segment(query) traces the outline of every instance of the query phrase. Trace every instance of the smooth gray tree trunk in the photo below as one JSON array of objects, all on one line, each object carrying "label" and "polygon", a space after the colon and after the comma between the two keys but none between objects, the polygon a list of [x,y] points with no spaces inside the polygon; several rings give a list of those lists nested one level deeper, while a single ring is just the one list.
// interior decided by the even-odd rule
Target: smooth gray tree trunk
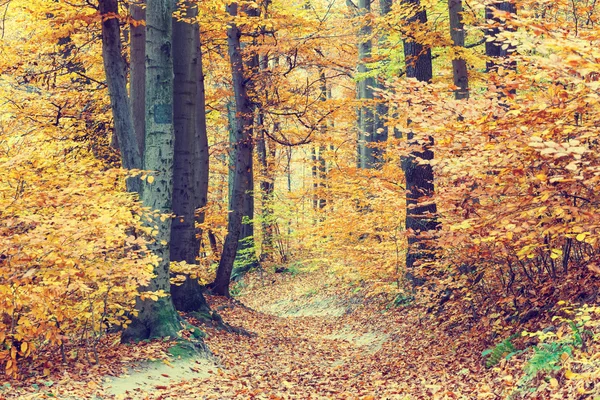
[{"label": "smooth gray tree trunk", "polygon": [[[122,54],[122,49],[119,19],[115,17],[108,17],[102,21],[102,52],[107,84],[110,96],[111,107],[114,121],[114,127],[121,155],[122,164],[125,169],[140,169],[142,165],[142,160],[134,133],[133,121],[130,109],[130,102],[127,90],[127,66]],[[118,0],[100,0],[99,5],[99,12],[104,16],[111,14],[118,15]],[[139,193],[141,185],[139,179],[130,177],[127,181],[128,191]]]},{"label": "smooth gray tree trunk", "polygon": [[[275,179],[272,166],[271,164],[275,158],[276,152],[276,143],[268,140],[266,123],[263,109],[259,108],[257,114],[257,121],[256,125],[258,130],[257,134],[256,149],[261,178],[260,182],[261,206],[260,214],[261,214],[262,243],[259,261],[273,260],[274,250],[274,236],[273,203],[274,183]],[[260,69],[264,71],[268,68],[268,57],[262,56],[260,60]],[[277,131],[279,123],[275,122],[273,129]],[[265,92],[265,97],[268,102],[269,93]]]},{"label": "smooth gray tree trunk", "polygon": [[[509,68],[516,68],[516,63],[512,62],[512,61],[506,64],[506,59],[514,50],[514,46],[509,46],[503,49],[503,43],[493,40],[491,41],[486,41],[486,55],[492,58],[486,65],[487,72],[496,70],[499,65]],[[485,9],[486,20],[492,20],[500,26],[503,22],[500,18],[494,16],[494,9],[515,14],[516,12],[516,6],[513,1],[496,1]],[[494,27],[486,31],[487,36],[495,38],[500,32],[500,27]]]},{"label": "smooth gray tree trunk", "polygon": [[[462,0],[448,0],[449,17],[451,38],[455,47],[465,47],[465,36],[464,25],[462,21],[462,13],[463,11]],[[468,71],[466,61],[462,58],[456,58],[452,60],[453,72],[453,78],[454,84],[457,88],[455,91],[455,99],[467,99],[469,96],[469,90],[468,85],[469,81],[468,76]]]},{"label": "smooth gray tree trunk", "polygon": [[[374,142],[381,144],[373,149],[373,160],[372,167],[376,168],[384,163],[384,150],[381,146],[382,143],[388,142],[389,130],[385,123],[388,115],[389,109],[388,105],[380,99],[376,105],[374,120]],[[380,14],[384,16],[390,13],[392,5],[392,0],[380,0]],[[381,90],[385,89],[384,81],[385,76],[381,75],[376,83],[376,87]],[[382,35],[379,40],[379,49],[386,45],[388,39],[387,35]]]},{"label": "smooth gray tree trunk", "polygon": [[[439,225],[436,218],[437,210],[436,204],[431,201],[434,191],[434,179],[432,166],[420,164],[418,160],[432,160],[434,156],[431,146],[433,145],[433,138],[429,137],[426,143],[419,143],[422,147],[422,151],[413,151],[403,159],[403,166],[406,182],[406,216],[405,227],[409,234],[406,260],[407,276],[413,283],[420,283],[414,277],[411,270],[418,261],[432,260],[434,248],[430,240],[423,240],[421,234],[437,230]],[[432,78],[432,65],[431,50],[416,42],[412,38],[408,38],[403,41],[406,67],[406,76],[422,82],[429,82]],[[403,3],[413,7],[416,12],[407,21],[407,23],[419,22],[423,24],[427,22],[426,12],[420,6],[420,0],[403,0]],[[413,135],[409,133],[408,140],[416,144]]]},{"label": "smooth gray tree trunk", "polygon": [[[175,216],[171,226],[170,257],[171,261],[183,261],[189,264],[198,264],[200,244],[195,225],[196,219],[195,213],[198,206],[199,176],[205,172],[199,170],[205,166],[199,164],[199,146],[196,142],[199,136],[196,131],[198,127],[196,120],[200,111],[198,105],[198,64],[200,55],[198,51],[199,35],[197,24],[183,19],[194,19],[198,13],[197,7],[190,2],[182,3],[182,19],[173,18],[173,52],[174,74],[173,115],[175,142],[173,180],[173,212]],[[199,282],[188,275],[183,283],[171,285],[171,293],[176,310],[188,312],[208,310]]]},{"label": "smooth gray tree trunk", "polygon": [[[241,32],[238,26],[232,22],[227,29],[227,37],[232,75],[235,103],[235,122],[236,142],[231,144],[236,155],[232,194],[228,216],[228,230],[223,247],[215,281],[213,285],[213,292],[218,295],[229,296],[229,285],[241,233],[244,204],[244,196],[249,187],[249,173],[251,169],[252,140],[253,110],[247,91],[247,82],[244,76],[244,62],[242,57],[240,40]],[[238,10],[238,5],[234,3],[227,6],[227,12],[232,16],[237,16]]]},{"label": "smooth gray tree trunk", "polygon": [[173,0],[148,0],[146,12],[146,126],[144,164],[144,169],[153,171],[154,181],[144,183],[142,198],[144,205],[154,211],[146,216],[152,220],[147,225],[155,227],[156,233],[154,242],[150,244],[149,248],[159,260],[154,269],[155,276],[144,290],[155,291],[163,291],[168,296],[160,297],[158,301],[138,299],[137,309],[138,315],[123,333],[122,340],[126,342],[159,337],[177,338],[181,325],[170,295],[169,246],[172,219],[168,216],[172,211],[174,140],[173,125],[173,82],[172,35],[172,14],[174,7]]},{"label": "smooth gray tree trunk", "polygon": [[[358,164],[359,168],[371,168],[375,165],[374,158],[374,150],[369,144],[375,141],[375,116],[373,104],[361,104],[359,111],[358,155]],[[359,57],[358,72],[363,75],[371,71],[367,64],[372,56],[372,27],[367,23],[363,23],[360,28],[359,35],[358,53]],[[362,77],[357,84],[358,99],[362,102],[372,102],[374,95],[373,89],[376,85],[375,79],[372,76],[368,77]],[[360,15],[365,15],[371,12],[371,0],[358,0],[358,6]]]},{"label": "smooth gray tree trunk", "polygon": [[[145,52],[146,30],[145,24],[130,24],[131,37],[130,42],[130,94],[134,129],[141,156],[143,159],[145,136]],[[130,13],[134,21],[145,21],[145,15],[144,0],[140,1],[130,6]]]},{"label": "smooth gray tree trunk", "polygon": [[[195,161],[197,167],[195,177],[196,182],[195,185],[196,191],[195,193],[197,208],[201,209],[205,207],[207,203],[209,184],[209,146],[207,134],[206,109],[205,78],[203,64],[203,56],[199,25],[194,23],[196,45],[195,50],[197,59],[196,66],[196,86],[197,92],[196,96],[197,102],[197,107],[195,123],[196,127],[195,132],[196,136]],[[205,212],[201,211],[196,214],[198,224],[204,223],[205,217]],[[202,239],[202,231],[197,231],[198,237]]]},{"label": "smooth gray tree trunk", "polygon": [[[313,206],[316,211],[325,209],[326,204],[326,200],[323,196],[326,185],[327,176],[326,165],[324,155],[326,148],[323,144],[312,148],[313,156],[313,176],[314,198],[314,202]],[[321,69],[320,74],[320,87],[319,100],[322,102],[326,102],[328,98],[327,83],[325,72]],[[324,135],[327,129],[326,123],[324,120],[320,127],[321,134]],[[320,221],[324,220],[321,216]]]},{"label": "smooth gray tree trunk", "polygon": [[[251,269],[259,266],[259,262],[256,254],[256,250],[254,234],[255,206],[255,198],[254,169],[253,165],[254,151],[254,137],[250,136],[250,140],[252,145],[246,161],[250,167],[248,173],[248,186],[244,198],[244,209],[242,229],[236,257],[241,261],[239,270],[233,270],[237,275],[245,273]],[[247,64],[247,72],[245,75],[250,85],[259,73],[260,65],[260,59],[258,54],[253,54]],[[245,6],[241,10],[249,17],[259,17],[262,9],[258,8]],[[257,106],[253,105],[253,112],[257,112]],[[253,45],[256,45],[256,38],[254,38]]]}]

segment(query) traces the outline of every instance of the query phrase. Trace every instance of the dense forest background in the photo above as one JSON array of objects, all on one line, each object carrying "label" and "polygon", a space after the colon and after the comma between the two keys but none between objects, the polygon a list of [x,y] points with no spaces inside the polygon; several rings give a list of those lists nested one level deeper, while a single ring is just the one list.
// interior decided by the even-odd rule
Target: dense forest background
[{"label": "dense forest background", "polygon": [[[246,336],[273,339],[293,328],[270,307],[289,300],[299,304],[315,295],[325,308],[348,307],[333,320],[307,317],[304,334],[319,336],[319,327],[349,344],[335,357],[350,358],[360,343],[334,334],[335,326],[377,326],[387,339],[371,356],[389,360],[389,373],[328,392],[275,378],[263,394],[281,395],[291,385],[305,390],[286,397],[437,398],[515,397],[596,399],[600,396],[599,305],[600,247],[598,128],[600,117],[600,7],[595,0],[397,0],[282,0],[234,1],[0,0],[0,365],[5,375],[0,396],[48,395],[38,388],[55,377],[79,364],[98,367],[76,386],[77,396],[92,396],[110,363],[146,359],[175,342],[192,352],[220,354],[224,363],[254,364],[258,356],[244,353]],[[415,389],[401,371],[419,367],[423,384]],[[233,371],[216,380],[220,388],[232,383]],[[249,398],[254,382],[247,391],[214,396]],[[460,389],[460,377],[472,376],[474,387]],[[303,363],[314,373],[317,349]],[[281,350],[279,364],[298,356]],[[361,365],[383,365],[361,354]],[[332,376],[318,378],[336,388]],[[432,367],[442,358],[452,366]],[[437,348],[438,341],[454,344]]]}]

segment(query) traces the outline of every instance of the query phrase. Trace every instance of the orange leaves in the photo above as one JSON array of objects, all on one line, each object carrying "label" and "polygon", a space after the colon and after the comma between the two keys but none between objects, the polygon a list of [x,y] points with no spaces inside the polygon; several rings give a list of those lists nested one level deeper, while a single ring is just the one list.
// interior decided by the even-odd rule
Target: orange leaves
[{"label": "orange leaves", "polygon": [[[4,171],[0,184],[0,367],[14,375],[27,359],[48,348],[82,340],[93,345],[109,326],[123,324],[127,310],[132,308],[139,284],[146,282],[151,272],[148,268],[151,260],[144,256],[145,241],[140,233],[139,209],[132,196],[123,192],[124,172],[111,167],[103,157],[110,153],[105,125],[108,120],[101,110],[106,107],[104,95],[93,83],[65,71],[69,68],[57,54],[57,39],[54,34],[64,33],[61,26],[54,32],[43,31],[50,18],[45,14],[36,31],[29,32],[30,26],[22,26],[23,31],[14,28],[20,13],[28,7],[36,8],[34,14],[52,6],[58,17],[71,17],[73,10],[63,4],[34,3],[12,2],[7,18],[7,28],[14,31],[1,44],[3,53],[16,54],[20,61],[10,67],[11,74],[6,85],[0,85],[1,96],[15,101],[3,103],[0,118],[0,165]],[[93,48],[71,56],[70,63],[87,66],[85,74],[99,82],[103,79],[92,65],[95,61]],[[74,33],[85,25],[83,19],[74,19],[65,28],[75,46],[88,41],[84,33]],[[48,76],[44,71],[53,61],[56,69],[53,76]],[[20,34],[36,42],[36,46],[27,46]],[[29,73],[38,78],[20,82]],[[4,58],[0,63],[0,70],[7,71]]]}]

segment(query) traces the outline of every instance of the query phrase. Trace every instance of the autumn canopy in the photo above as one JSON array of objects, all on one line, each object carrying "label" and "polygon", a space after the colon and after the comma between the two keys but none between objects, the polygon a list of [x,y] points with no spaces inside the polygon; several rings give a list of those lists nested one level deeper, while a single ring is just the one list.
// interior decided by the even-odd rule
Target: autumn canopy
[{"label": "autumn canopy", "polygon": [[75,0],[0,0],[0,398],[271,398],[446,399],[465,398],[600,399],[600,5],[592,0]]}]

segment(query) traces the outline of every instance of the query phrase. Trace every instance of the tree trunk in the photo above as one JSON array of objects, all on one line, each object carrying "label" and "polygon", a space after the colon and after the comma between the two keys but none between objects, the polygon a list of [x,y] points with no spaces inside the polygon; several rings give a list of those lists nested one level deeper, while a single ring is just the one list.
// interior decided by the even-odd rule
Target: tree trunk
[{"label": "tree trunk", "polygon": [[[274,248],[274,239],[273,210],[272,204],[273,200],[274,184],[274,178],[272,169],[270,163],[275,157],[275,142],[268,142],[267,135],[267,129],[263,110],[259,107],[257,115],[257,121],[256,125],[258,130],[256,148],[259,168],[260,172],[261,213],[262,242],[259,262],[273,260]],[[268,67],[268,58],[264,55],[260,61],[260,67],[264,72]],[[269,92],[265,92],[265,97],[268,103]],[[277,130],[277,122],[273,128]]]},{"label": "tree trunk", "polygon": [[154,182],[145,182],[142,198],[144,205],[152,210],[156,210],[157,214],[146,215],[151,219],[148,226],[154,226],[157,233],[149,248],[158,259],[154,271],[155,276],[144,290],[155,291],[163,291],[168,296],[160,297],[157,302],[150,299],[143,300],[139,299],[137,305],[138,315],[126,329],[122,337],[123,341],[134,341],[158,337],[169,337],[176,338],[181,327],[178,316],[170,296],[169,245],[171,230],[171,218],[163,215],[172,213],[174,139],[173,126],[173,63],[171,47],[172,39],[172,22],[173,0],[148,0],[146,14],[147,19],[146,36],[146,125],[144,169],[153,171]]},{"label": "tree trunk", "polygon": [[[251,167],[248,161],[251,162],[253,113],[251,103],[247,93],[246,82],[244,76],[244,65],[240,42],[241,32],[237,25],[231,22],[227,30],[227,39],[228,43],[236,110],[235,119],[236,142],[231,144],[236,154],[234,175],[228,220],[228,230],[223,247],[215,281],[213,285],[213,292],[218,295],[229,296],[229,285],[236,255],[241,232],[245,193],[249,186],[249,175]],[[228,13],[232,16],[237,16],[238,5],[234,3],[227,6]]]},{"label": "tree trunk", "polygon": [[[141,156],[143,158],[145,137],[145,52],[146,30],[145,25],[138,23],[130,25],[131,36],[130,47],[130,94],[134,129]],[[134,21],[145,22],[145,15],[144,0],[140,0],[137,4],[130,5],[130,13]]]},{"label": "tree trunk", "polygon": [[[460,47],[464,48],[465,42],[465,36],[464,25],[462,21],[462,13],[463,11],[462,0],[448,0],[450,27],[450,32],[453,43],[455,47]],[[459,57],[452,60],[453,72],[453,78],[454,84],[457,88],[455,90],[455,99],[466,99],[469,97],[468,80],[468,72],[466,62],[464,59]]]},{"label": "tree trunk", "polygon": [[[271,164],[275,158],[276,154],[275,143],[267,140],[263,123],[259,122],[260,131],[260,135],[257,142],[257,150],[261,174],[260,188],[261,190],[261,220],[263,239],[261,248],[260,261],[273,260],[274,250],[274,235],[273,204],[274,184],[275,178]],[[259,113],[259,121],[264,121],[263,116]]]},{"label": "tree trunk", "polygon": [[[206,111],[205,78],[203,66],[203,57],[199,25],[194,23],[196,46],[196,55],[197,59],[196,68],[197,92],[196,96],[197,100],[196,125],[196,155],[196,159],[195,163],[197,167],[195,176],[196,182],[196,207],[201,210],[207,205],[207,201],[209,185],[209,147],[207,134]],[[196,213],[197,224],[203,224],[205,220],[205,211]],[[202,238],[202,231],[200,230],[196,233],[200,239]]]},{"label": "tree trunk", "polygon": [[[200,246],[195,227],[195,212],[199,202],[198,195],[198,181],[195,175],[199,175],[201,166],[198,161],[197,128],[196,120],[198,109],[197,67],[198,59],[197,44],[200,38],[196,38],[198,33],[197,24],[173,18],[173,52],[174,74],[173,115],[175,142],[173,180],[173,212],[175,216],[171,226],[170,261],[183,261],[189,264],[197,264]],[[198,281],[188,276],[182,284],[171,285],[171,293],[176,310],[187,312],[208,310],[202,291],[202,288]],[[184,5],[183,17],[193,19],[198,15],[197,7],[187,1]]]},{"label": "tree trunk", "polygon": [[[315,208],[317,210],[323,210],[326,205],[326,200],[323,196],[326,185],[326,164],[324,156],[326,147],[322,144],[317,148],[313,148],[316,155],[315,160],[316,177],[315,184],[316,199]],[[320,88],[319,101],[326,102],[328,98],[327,83],[325,72],[321,69],[320,74]],[[327,128],[326,123],[324,120],[320,126],[321,134],[325,135]],[[319,218],[322,222],[323,217]]]},{"label": "tree trunk", "polygon": [[[374,117],[373,105],[364,103],[360,105],[359,116],[358,155],[358,166],[361,168],[372,168],[374,165],[374,149],[368,145],[375,140]],[[358,47],[359,59],[358,70],[359,74],[367,74],[371,69],[366,65],[372,56],[372,41],[370,37],[372,33],[372,27],[367,23],[362,24],[359,33],[359,43]],[[371,77],[366,77],[362,76],[358,83],[358,97],[361,102],[371,102],[374,97],[375,78]],[[358,5],[360,14],[365,15],[371,12],[371,0],[359,0]]]},{"label": "tree trunk", "polygon": [[[382,144],[387,142],[389,133],[389,129],[384,125],[389,111],[388,104],[380,99],[376,105],[374,120],[374,128],[375,142]],[[384,163],[384,150],[381,145],[373,148],[373,167],[376,168]],[[383,17],[391,12],[392,0],[380,0],[380,12]],[[377,88],[381,90],[385,89],[385,86],[383,82],[385,76],[381,76],[375,84]],[[381,49],[386,43],[388,39],[386,35],[382,35],[379,40],[379,48]]]},{"label": "tree trunk", "polygon": [[[255,205],[254,196],[255,192],[253,162],[254,144],[254,138],[250,135],[250,140],[252,144],[246,161],[250,167],[248,174],[248,185],[244,197],[244,211],[242,229],[236,257],[240,262],[241,269],[239,272],[243,273],[259,265],[256,255],[256,249],[254,237],[254,211]],[[247,65],[248,72],[245,76],[251,84],[253,79],[258,76],[260,65],[260,59],[258,54],[253,54]],[[245,14],[250,17],[259,17],[261,12],[260,8],[247,6],[242,8]],[[252,105],[254,113],[256,110],[256,106]],[[254,38],[253,45],[256,45],[256,38]]]},{"label": "tree trunk", "polygon": [[[104,66],[114,122],[114,127],[121,154],[122,164],[125,169],[140,169],[142,165],[142,158],[134,134],[133,121],[130,108],[130,103],[127,91],[127,66],[122,54],[122,50],[117,0],[100,0],[99,9],[103,17],[102,28],[102,50]],[[141,184],[139,179],[130,177],[127,181],[128,192],[140,192]]]},{"label": "tree trunk", "polygon": [[[486,56],[493,58],[485,64],[488,72],[496,70],[499,65],[505,64],[505,60],[514,50],[514,46],[509,46],[503,49],[503,43],[493,40],[491,41],[486,41]],[[499,26],[488,29],[486,33],[489,37],[495,38],[500,32],[500,26],[504,22],[499,18],[494,16],[494,9],[514,14],[516,13],[516,5],[511,1],[497,1],[492,5],[485,8],[486,20],[492,20]],[[516,66],[516,62],[509,62],[505,67],[514,69]]]},{"label": "tree trunk", "polygon": [[[410,271],[415,265],[417,261],[424,261],[432,258],[434,249],[430,241],[422,239],[421,234],[439,229],[436,217],[437,209],[435,203],[431,202],[431,197],[434,193],[434,180],[432,166],[419,164],[419,159],[432,160],[434,156],[433,152],[430,148],[433,144],[433,138],[429,136],[425,143],[416,141],[411,133],[408,137],[409,142],[422,145],[422,151],[413,151],[403,159],[403,168],[406,180],[406,221],[405,226],[408,233],[408,246],[406,259],[407,275],[414,284],[419,283],[413,276]],[[404,49],[406,68],[406,76],[424,82],[429,82],[432,78],[432,67],[431,50],[411,39],[404,39]],[[419,0],[403,0],[404,4],[411,5],[416,12],[407,22],[412,23],[416,21],[423,23],[427,22],[426,11],[421,9]]]}]

